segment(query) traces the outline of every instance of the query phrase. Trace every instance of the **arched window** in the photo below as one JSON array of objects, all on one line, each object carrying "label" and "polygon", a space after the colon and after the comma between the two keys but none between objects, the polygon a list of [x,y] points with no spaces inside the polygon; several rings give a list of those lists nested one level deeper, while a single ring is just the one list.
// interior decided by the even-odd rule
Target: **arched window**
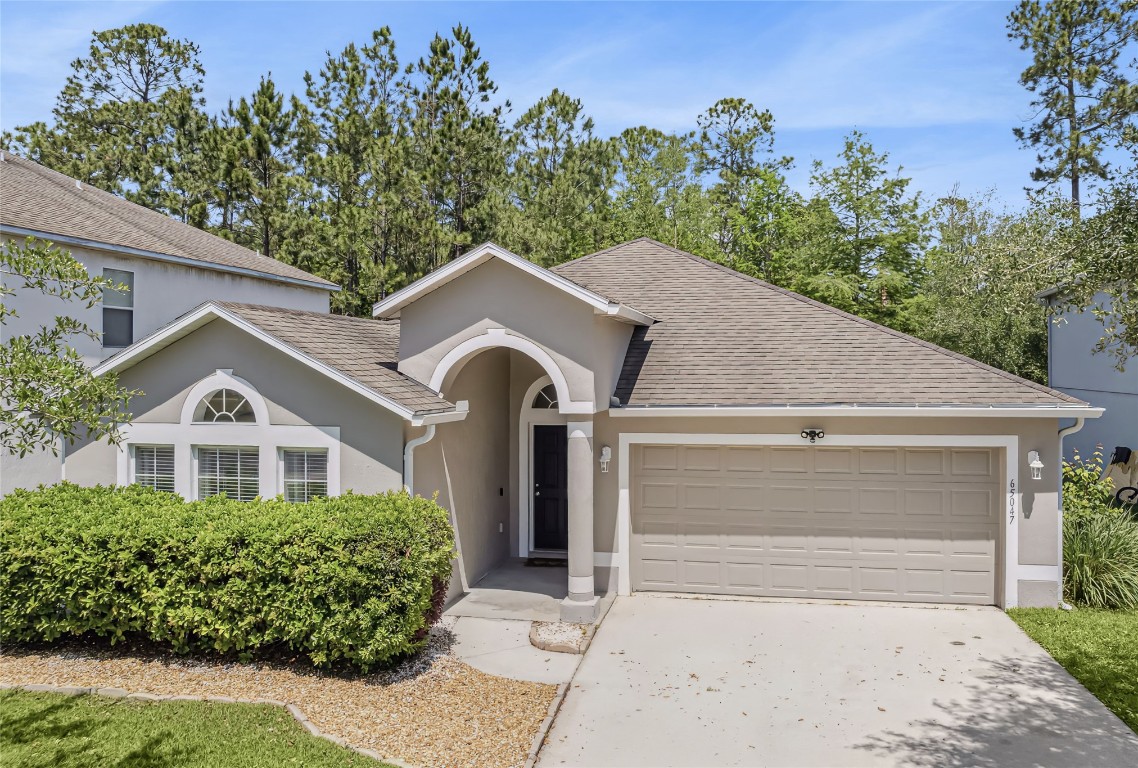
[{"label": "arched window", "polygon": [[194,421],[200,423],[256,423],[256,417],[252,406],[245,396],[231,389],[221,389],[215,391],[200,401],[194,415]]},{"label": "arched window", "polygon": [[530,406],[535,409],[558,409],[558,400],[555,386],[551,383],[543,388],[536,394]]}]

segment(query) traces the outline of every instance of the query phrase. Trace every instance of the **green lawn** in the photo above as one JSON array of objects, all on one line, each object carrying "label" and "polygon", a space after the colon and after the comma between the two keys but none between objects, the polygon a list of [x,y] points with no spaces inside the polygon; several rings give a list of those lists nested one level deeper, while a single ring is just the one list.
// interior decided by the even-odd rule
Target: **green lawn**
[{"label": "green lawn", "polygon": [[172,766],[195,768],[277,768],[281,766],[304,766],[308,768],[383,768],[379,763],[307,733],[282,707],[194,702],[141,702],[88,695],[76,697],[8,690],[0,693],[0,763],[6,768],[90,768],[110,766],[125,768],[154,768]]},{"label": "green lawn", "polygon": [[1036,641],[1089,690],[1133,729],[1138,733],[1138,610],[1114,611],[1083,609],[1068,611],[1041,608],[1029,609],[1009,609],[1008,614]]}]

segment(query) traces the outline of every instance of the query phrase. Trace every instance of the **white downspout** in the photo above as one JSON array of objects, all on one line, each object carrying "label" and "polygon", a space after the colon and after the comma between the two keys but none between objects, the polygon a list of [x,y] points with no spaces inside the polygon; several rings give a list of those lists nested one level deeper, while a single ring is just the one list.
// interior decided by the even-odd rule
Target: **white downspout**
[{"label": "white downspout", "polygon": [[1065,610],[1072,610],[1072,606],[1063,600],[1063,585],[1064,581],[1063,564],[1063,525],[1064,505],[1062,481],[1063,445],[1063,439],[1068,435],[1079,432],[1085,424],[1085,417],[1078,417],[1073,425],[1058,430],[1060,473],[1058,516],[1058,549],[1057,558],[1059,578],[1060,600],[1060,606]]},{"label": "white downspout", "polygon": [[421,436],[410,441],[405,445],[404,454],[403,482],[404,488],[408,494],[413,495],[414,474],[413,461],[414,449],[419,446],[428,442],[435,437],[436,427],[433,423],[426,426],[426,432]]}]

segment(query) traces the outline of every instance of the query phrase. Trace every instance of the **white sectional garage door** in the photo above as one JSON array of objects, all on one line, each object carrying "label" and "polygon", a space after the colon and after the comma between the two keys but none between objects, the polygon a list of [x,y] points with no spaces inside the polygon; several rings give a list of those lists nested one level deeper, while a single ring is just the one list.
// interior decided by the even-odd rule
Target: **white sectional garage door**
[{"label": "white sectional garage door", "polygon": [[998,453],[990,449],[950,448],[877,448],[642,445],[633,451],[631,576],[634,589],[702,593],[985,604],[994,604],[1000,486]]}]

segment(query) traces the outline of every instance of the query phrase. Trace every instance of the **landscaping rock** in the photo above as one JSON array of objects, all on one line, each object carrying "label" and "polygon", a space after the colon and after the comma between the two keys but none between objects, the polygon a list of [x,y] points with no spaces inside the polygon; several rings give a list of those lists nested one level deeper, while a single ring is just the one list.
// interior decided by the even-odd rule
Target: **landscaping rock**
[{"label": "landscaping rock", "polygon": [[592,636],[593,626],[588,624],[535,621],[531,626],[529,637],[531,644],[538,648],[546,651],[573,654],[583,654]]}]

